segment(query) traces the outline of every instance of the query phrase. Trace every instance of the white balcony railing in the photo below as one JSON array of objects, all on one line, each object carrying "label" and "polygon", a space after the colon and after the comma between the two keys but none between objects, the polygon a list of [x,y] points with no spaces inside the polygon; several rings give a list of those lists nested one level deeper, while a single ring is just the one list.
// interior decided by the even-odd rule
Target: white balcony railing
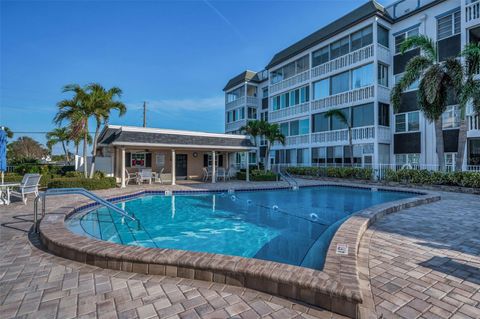
[{"label": "white balcony railing", "polygon": [[472,21],[480,19],[480,1],[476,1],[465,5],[465,22],[468,23],[472,22]]},{"label": "white balcony railing", "polygon": [[225,108],[228,110],[245,104],[245,98],[244,96],[230,102],[228,102],[225,104]]},{"label": "white balcony railing", "polygon": [[278,121],[283,119],[286,118],[308,114],[310,110],[310,102],[306,102],[295,106],[284,108],[279,110],[271,111],[269,113],[269,120],[272,121]]},{"label": "white balcony railing", "polygon": [[[306,134],[302,135],[292,136],[287,136],[285,139],[285,146],[297,146],[307,144],[311,143],[310,142],[310,134]],[[283,145],[281,143],[275,142],[274,147],[282,147]]]},{"label": "white balcony railing", "polygon": [[271,94],[291,87],[307,81],[310,79],[310,70],[307,70],[289,78],[281,81],[272,85],[270,85],[269,89],[269,93]]},{"label": "white balcony railing", "polygon": [[257,97],[251,96],[247,96],[247,105],[256,106],[258,105],[259,99]]},{"label": "white balcony railing", "polygon": [[471,115],[467,116],[468,128],[468,130],[480,130],[480,115],[476,114]]},{"label": "white balcony railing", "polygon": [[337,58],[317,66],[313,68],[311,74],[312,78],[318,77],[347,67],[351,65],[359,62],[364,61],[374,56],[374,48],[373,44],[372,44]]},{"label": "white balcony railing", "polygon": [[389,143],[391,143],[391,131],[390,127],[380,126],[378,126],[377,129],[377,136],[378,142]]},{"label": "white balcony railing", "polygon": [[311,102],[311,107],[312,111],[319,110],[326,108],[344,105],[365,101],[370,99],[374,97],[374,86],[367,87],[345,92],[325,98],[317,100]]},{"label": "white balcony railing", "polygon": [[377,44],[377,57],[379,61],[389,64],[391,64],[391,53],[389,48],[382,46],[384,45]]},{"label": "white balcony railing", "polygon": [[379,100],[383,102],[388,103],[390,102],[390,89],[381,85],[378,85],[377,88],[377,96]]},{"label": "white balcony railing", "polygon": [[[348,142],[349,138],[348,133],[348,129],[341,129],[343,130],[328,131],[322,132],[312,133],[311,139],[312,143],[318,143],[331,144]],[[352,141],[361,141],[370,140],[375,138],[375,126],[368,126],[366,127],[352,128]]]},{"label": "white balcony railing", "polygon": [[241,120],[239,121],[238,121],[230,123],[226,123],[225,126],[225,132],[229,132],[238,130],[243,126],[246,124],[246,120]]}]

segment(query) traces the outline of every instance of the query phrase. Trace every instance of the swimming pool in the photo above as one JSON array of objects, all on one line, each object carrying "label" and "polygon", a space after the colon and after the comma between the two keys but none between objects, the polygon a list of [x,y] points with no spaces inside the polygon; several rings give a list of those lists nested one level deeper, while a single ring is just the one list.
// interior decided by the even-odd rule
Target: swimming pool
[{"label": "swimming pool", "polygon": [[339,226],[353,213],[374,205],[415,196],[410,193],[331,186],[301,188],[295,191],[286,189],[227,193],[204,193],[166,196],[162,195],[149,195],[116,204],[137,217],[140,222],[140,227],[134,222],[125,220],[119,215],[104,208],[97,209],[87,213],[75,214],[66,220],[66,225],[73,232],[120,244],[147,247],[176,249],[255,258],[322,270],[329,244]]}]

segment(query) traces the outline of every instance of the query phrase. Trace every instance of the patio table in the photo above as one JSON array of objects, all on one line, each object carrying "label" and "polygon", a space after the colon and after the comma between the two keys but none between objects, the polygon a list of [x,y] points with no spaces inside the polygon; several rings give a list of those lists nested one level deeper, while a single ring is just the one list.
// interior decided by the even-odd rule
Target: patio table
[{"label": "patio table", "polygon": [[10,194],[11,188],[15,187],[20,186],[20,183],[5,183],[1,184],[0,182],[0,205],[9,205],[10,203]]}]

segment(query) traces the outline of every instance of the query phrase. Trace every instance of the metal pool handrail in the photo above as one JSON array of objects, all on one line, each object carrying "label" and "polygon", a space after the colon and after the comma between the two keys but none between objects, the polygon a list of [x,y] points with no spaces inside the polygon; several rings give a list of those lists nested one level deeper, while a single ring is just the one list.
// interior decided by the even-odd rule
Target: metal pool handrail
[{"label": "metal pool handrail", "polygon": [[288,183],[294,190],[298,189],[298,183],[290,174],[286,169],[283,169],[284,167],[280,165],[278,165],[277,168],[278,173],[282,179]]},{"label": "metal pool handrail", "polygon": [[40,193],[35,199],[34,204],[34,229],[37,234],[38,232],[38,201],[42,198],[42,219],[46,213],[46,196],[73,195],[82,195],[94,201],[99,204],[104,206],[129,219],[135,221],[139,224],[139,220],[133,216],[129,214],[124,210],[116,206],[102,198],[87,190],[83,188],[52,188]]}]

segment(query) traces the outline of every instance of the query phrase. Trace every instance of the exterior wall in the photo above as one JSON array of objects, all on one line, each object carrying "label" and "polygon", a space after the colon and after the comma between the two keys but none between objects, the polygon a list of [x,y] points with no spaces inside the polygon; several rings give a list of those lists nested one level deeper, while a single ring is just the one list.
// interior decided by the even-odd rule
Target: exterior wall
[{"label": "exterior wall", "polygon": [[[395,116],[394,111],[390,105],[390,128],[380,126],[378,122],[378,108],[380,102],[390,104],[390,90],[394,84],[394,67],[397,74],[408,60],[408,56],[395,58],[395,42],[394,34],[413,26],[419,25],[419,33],[428,36],[437,41],[437,18],[443,14],[457,8],[461,9],[461,34],[454,39],[461,38],[461,47],[468,42],[468,28],[480,27],[480,17],[470,15],[466,18],[466,13],[479,11],[468,11],[468,7],[473,7],[469,0],[449,0],[430,6],[434,1],[422,0],[419,3],[427,9],[411,14],[407,13],[392,24],[378,17],[373,17],[361,22],[321,43],[298,54],[268,70],[269,74],[278,69],[306,55],[310,56],[310,69],[271,85],[271,75],[268,82],[259,85],[258,94],[261,98],[262,91],[260,86],[268,85],[269,89],[269,122],[281,123],[297,119],[309,119],[309,135],[293,138],[287,138],[287,146],[274,145],[271,150],[302,149],[307,148],[309,153],[307,164],[311,165],[312,148],[328,146],[344,146],[349,144],[346,138],[337,140],[338,135],[322,136],[320,143],[313,132],[312,115],[333,108],[343,108],[370,102],[374,102],[374,127],[370,129],[373,133],[366,138],[354,140],[353,143],[358,145],[373,143],[373,164],[396,164],[396,151],[407,150],[403,145],[395,145],[396,142],[406,141],[405,136],[396,136],[395,131]],[[373,91],[368,98],[337,105],[317,107],[323,104],[313,100],[313,83],[319,80],[357,67],[368,63],[373,63],[374,76]],[[369,25],[373,25],[373,55],[356,63],[352,63],[346,66],[319,73],[319,66],[312,68],[312,53],[317,50]],[[420,149],[420,155],[419,164],[430,165],[437,165],[437,160],[434,124],[427,121],[420,111],[419,122],[420,130],[415,134],[418,143],[415,147]],[[290,106],[281,110],[289,110],[277,116],[280,112],[272,110],[271,97],[306,85],[310,86],[310,98],[308,103],[300,108]],[[389,66],[389,88],[383,87],[377,83],[377,66],[380,62]],[[378,24],[390,29],[389,50],[379,46],[377,42],[377,29]],[[466,113],[472,117],[467,119],[469,125],[468,138],[480,136],[480,121],[477,115]],[[416,91],[410,91],[411,99],[402,106],[404,112],[418,109],[416,102]],[[449,38],[442,42],[441,52],[448,52],[459,47]],[[444,129],[447,140],[448,151],[454,149],[452,136],[456,134],[456,129]],[[405,5],[416,5],[416,2],[406,2],[398,1],[386,8],[392,12],[394,5],[407,12]],[[260,104],[257,110],[258,119],[262,109]],[[365,136],[359,132],[356,136]]]}]

